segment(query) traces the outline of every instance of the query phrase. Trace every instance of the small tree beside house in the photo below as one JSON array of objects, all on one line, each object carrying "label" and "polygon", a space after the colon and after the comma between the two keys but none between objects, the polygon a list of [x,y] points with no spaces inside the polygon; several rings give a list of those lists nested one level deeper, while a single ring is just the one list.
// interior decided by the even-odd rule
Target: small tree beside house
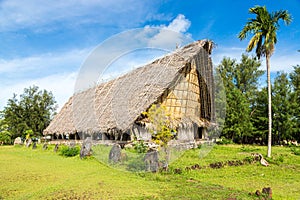
[{"label": "small tree beside house", "polygon": [[176,130],[172,128],[171,120],[172,121],[173,121],[171,118],[171,114],[167,113],[166,109],[163,105],[159,105],[153,104],[149,109],[148,111],[143,113],[143,115],[147,117],[149,120],[150,124],[148,127],[149,132],[151,133],[153,142],[160,146],[158,150],[164,154],[163,166],[166,170],[168,167],[169,157],[168,144],[170,141],[176,137]]}]

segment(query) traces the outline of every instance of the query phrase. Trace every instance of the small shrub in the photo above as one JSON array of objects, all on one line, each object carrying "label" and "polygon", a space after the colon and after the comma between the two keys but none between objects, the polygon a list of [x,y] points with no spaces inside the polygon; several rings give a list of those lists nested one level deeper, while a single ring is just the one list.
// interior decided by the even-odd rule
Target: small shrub
[{"label": "small shrub", "polygon": [[293,147],[290,148],[293,154],[298,155],[299,157],[300,153],[300,148],[298,147],[293,146]]},{"label": "small shrub", "polygon": [[220,141],[215,142],[220,145],[234,144],[233,143],[233,141],[222,136]]},{"label": "small shrub", "polygon": [[279,156],[275,155],[274,156],[270,158],[266,157],[265,159],[271,164],[280,165],[282,162],[283,164],[284,158],[284,157],[281,153]]},{"label": "small shrub", "polygon": [[75,146],[76,147],[62,146],[60,149],[60,155],[62,156],[69,157],[73,157],[77,155],[79,155],[80,151],[80,148]]},{"label": "small shrub", "polygon": [[255,158],[252,156],[248,156],[246,157],[242,160],[246,163],[250,164],[255,162]]},{"label": "small shrub", "polygon": [[140,140],[142,141],[138,141],[134,142],[134,148],[137,153],[146,153],[148,149],[148,147],[145,143],[144,145],[144,141]]}]

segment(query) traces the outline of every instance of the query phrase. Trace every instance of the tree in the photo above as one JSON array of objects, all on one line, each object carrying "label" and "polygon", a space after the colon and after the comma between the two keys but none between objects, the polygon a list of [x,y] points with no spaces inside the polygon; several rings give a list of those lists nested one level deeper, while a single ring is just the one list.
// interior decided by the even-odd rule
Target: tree
[{"label": "tree", "polygon": [[261,144],[267,142],[268,128],[268,107],[267,102],[268,104],[267,97],[268,99],[267,92],[267,87],[264,87],[258,91],[255,99],[254,108],[251,119],[252,124],[254,128],[253,133],[254,138],[255,136],[255,142],[259,142]]},{"label": "tree", "polygon": [[221,63],[216,70],[220,75],[222,77],[225,90],[226,94],[226,118],[223,130],[222,135],[231,140],[239,142],[243,134],[246,130],[248,120],[243,117],[248,115],[243,115],[249,112],[249,104],[247,104],[245,97],[242,93],[236,86],[237,77],[235,69],[237,65],[236,60],[228,58],[223,58]]},{"label": "tree", "polygon": [[12,143],[11,134],[8,129],[8,125],[6,124],[5,123],[3,119],[0,119],[0,144],[10,144]]},{"label": "tree", "polygon": [[[236,142],[241,143],[249,143],[252,136],[253,127],[251,121],[251,114],[254,108],[254,98],[256,95],[257,90],[258,78],[262,75],[263,71],[259,69],[260,63],[257,59],[248,57],[247,55],[242,55],[240,63],[237,63],[236,60],[228,58],[224,58],[221,63],[216,70],[220,75],[223,80],[223,82],[226,94],[226,118],[225,125],[223,129],[223,136]],[[218,99],[215,100],[218,102]]]},{"label": "tree", "polygon": [[167,169],[168,167],[169,159],[170,161],[169,155],[168,142],[172,140],[175,136],[176,130],[172,128],[171,122],[172,120],[171,114],[168,113],[165,106],[161,105],[157,105],[153,104],[148,110],[147,112],[141,113],[148,118],[151,123],[151,125],[147,127],[152,136],[152,140],[157,144],[158,144],[163,151],[161,151],[165,154],[163,164],[164,162],[164,168]]},{"label": "tree", "polygon": [[296,65],[298,66],[294,66],[294,71],[290,73],[290,77],[292,89],[292,98],[293,106],[292,104],[293,116],[293,120],[295,123],[296,124],[294,128],[293,129],[293,138],[298,140],[299,142],[300,140],[300,133],[299,135],[300,129],[300,65]]},{"label": "tree", "polygon": [[274,143],[275,143],[279,144],[283,139],[287,140],[288,139],[293,139],[292,132],[294,125],[295,127],[295,122],[293,119],[293,111],[292,107],[293,103],[291,92],[291,89],[288,78],[288,74],[284,73],[278,73],[277,76],[274,81],[273,90],[273,96],[272,94],[273,99],[272,110],[274,110],[273,130],[275,132],[274,139]]},{"label": "tree", "polygon": [[253,102],[257,92],[258,78],[264,74],[264,71],[259,69],[261,65],[261,62],[259,61],[254,57],[250,57],[244,54],[242,54],[241,61],[239,62],[235,68],[236,78],[236,86],[245,96],[249,102],[251,107],[253,106]]},{"label": "tree", "polygon": [[170,114],[168,114],[165,107],[161,105],[154,105],[154,104],[149,108],[148,112],[144,113],[147,116],[151,123],[151,127],[148,127],[153,139],[153,141],[162,147],[167,147],[168,142],[174,138],[174,133],[176,132],[175,130],[171,128],[171,118]]},{"label": "tree", "polygon": [[[274,80],[274,84],[272,86],[272,110],[274,111],[272,128],[273,136],[273,142],[278,144],[285,140],[296,140],[300,141],[300,134],[299,136],[300,125],[299,127],[300,122],[299,118],[300,104],[299,102],[300,96],[296,88],[300,86],[300,69],[297,73],[297,67],[295,67],[295,71],[289,75],[281,72],[277,74]],[[253,111],[252,122],[254,129],[254,135],[256,138],[260,138],[260,142],[263,143],[268,139],[264,137],[268,132],[268,121],[267,90],[266,86],[260,90],[256,96],[255,103],[255,113]]]},{"label": "tree", "polygon": [[287,10],[282,10],[270,13],[267,11],[266,6],[256,6],[249,9],[249,13],[257,15],[255,19],[250,19],[246,24],[241,31],[238,36],[241,40],[245,39],[249,34],[253,34],[253,35],[247,47],[246,51],[249,52],[253,50],[256,46],[256,54],[259,59],[262,55],[266,57],[267,74],[268,88],[268,147],[267,156],[271,157],[272,132],[272,120],[271,97],[271,92],[270,69],[270,59],[275,49],[275,45],[277,42],[277,31],[279,28],[279,20],[282,19],[287,26],[291,21],[291,17]]},{"label": "tree", "polygon": [[51,92],[45,90],[41,90],[36,86],[32,86],[34,87],[25,88],[23,93],[18,100],[16,94],[13,95],[13,98],[9,99],[8,102],[3,111],[3,115],[4,121],[8,126],[8,131],[12,134],[12,138],[20,137],[25,137],[29,129],[32,131],[32,136],[41,136],[43,131],[49,124],[52,118],[55,113],[57,107],[56,102]]}]

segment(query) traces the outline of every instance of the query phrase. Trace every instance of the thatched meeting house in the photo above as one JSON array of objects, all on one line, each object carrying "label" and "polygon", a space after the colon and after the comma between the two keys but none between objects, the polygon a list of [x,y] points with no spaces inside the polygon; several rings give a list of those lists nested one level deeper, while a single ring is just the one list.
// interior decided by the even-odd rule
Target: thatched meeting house
[{"label": "thatched meeting house", "polygon": [[62,108],[60,112],[56,115],[50,124],[44,131],[44,135],[51,135],[52,139],[65,139],[67,135],[71,139],[80,139],[90,136],[96,140],[111,140],[126,141],[135,139],[150,140],[151,136],[147,128],[150,122],[141,114],[146,111],[154,104],[159,105],[163,105],[172,116],[172,126],[176,128],[177,140],[188,141],[193,141],[199,139],[203,139],[207,137],[206,130],[214,121],[214,87],[212,63],[210,56],[213,44],[209,41],[205,40],[200,40],[183,47],[177,49],[172,53],[134,70],[113,80],[98,85],[82,92],[74,94]]}]

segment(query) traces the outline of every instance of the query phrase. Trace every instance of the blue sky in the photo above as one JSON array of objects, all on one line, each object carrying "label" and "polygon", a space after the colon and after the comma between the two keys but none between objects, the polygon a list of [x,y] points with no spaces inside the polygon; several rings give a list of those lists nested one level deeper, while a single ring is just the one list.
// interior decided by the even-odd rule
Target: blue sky
[{"label": "blue sky", "polygon": [[72,95],[76,78],[82,64],[94,48],[108,38],[123,31],[135,28],[156,27],[163,27],[190,36],[195,40],[209,38],[217,44],[212,56],[214,65],[218,65],[223,56],[239,59],[249,40],[241,41],[236,36],[246,22],[248,18],[252,17],[247,10],[255,5],[266,5],[269,11],[284,9],[290,11],[294,21],[288,26],[281,24],[281,28],[278,33],[278,41],[275,52],[271,60],[272,71],[282,70],[288,72],[292,70],[292,66],[300,63],[300,53],[296,51],[300,48],[300,0],[280,0],[276,1],[266,0],[246,0],[242,1],[232,0],[217,0],[213,1],[195,0],[184,1],[180,0],[145,1],[131,0],[69,0],[61,1],[45,0],[41,1],[37,0],[0,0],[0,39],[1,43],[0,54],[0,110],[6,105],[7,99],[12,97],[13,93],[21,94],[24,88],[34,84],[44,89],[52,91],[60,107]]}]

